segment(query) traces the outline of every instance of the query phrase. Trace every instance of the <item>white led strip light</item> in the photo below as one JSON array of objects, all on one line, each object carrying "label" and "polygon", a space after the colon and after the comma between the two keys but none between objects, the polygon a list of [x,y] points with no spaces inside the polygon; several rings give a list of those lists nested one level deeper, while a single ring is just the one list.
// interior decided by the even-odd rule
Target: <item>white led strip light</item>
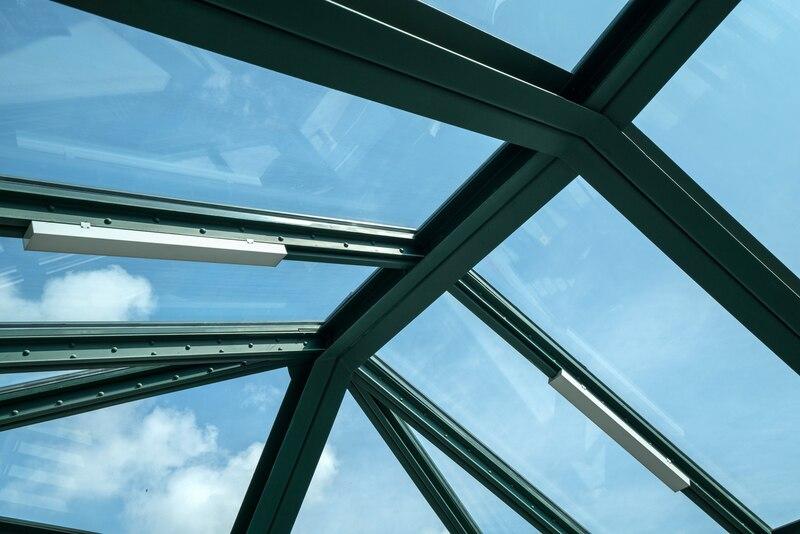
[{"label": "white led strip light", "polygon": [[680,491],[690,486],[690,479],[664,456],[654,448],[632,428],[615,414],[601,401],[591,393],[571,375],[562,369],[556,376],[549,381],[550,385],[613,439],[670,488],[674,491]]},{"label": "white led strip light", "polygon": [[24,236],[24,250],[101,255],[208,262],[217,263],[255,265],[274,267],[287,255],[285,245],[244,240],[227,239],[91,226],[87,223],[72,224],[32,221]]}]

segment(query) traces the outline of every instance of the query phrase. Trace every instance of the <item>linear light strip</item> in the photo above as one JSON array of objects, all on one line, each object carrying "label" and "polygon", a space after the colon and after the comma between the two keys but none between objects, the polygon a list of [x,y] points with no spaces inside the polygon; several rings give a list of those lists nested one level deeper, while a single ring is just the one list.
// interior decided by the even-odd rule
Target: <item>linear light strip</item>
[{"label": "linear light strip", "polygon": [[595,396],[582,384],[566,371],[560,370],[556,376],[549,380],[549,384],[578,409],[670,488],[674,491],[680,491],[689,487],[690,479],[624,421]]},{"label": "linear light strip", "polygon": [[92,226],[88,223],[72,224],[32,221],[24,236],[24,250],[160,259],[266,266],[274,267],[287,255],[285,245],[242,240],[216,238]]}]

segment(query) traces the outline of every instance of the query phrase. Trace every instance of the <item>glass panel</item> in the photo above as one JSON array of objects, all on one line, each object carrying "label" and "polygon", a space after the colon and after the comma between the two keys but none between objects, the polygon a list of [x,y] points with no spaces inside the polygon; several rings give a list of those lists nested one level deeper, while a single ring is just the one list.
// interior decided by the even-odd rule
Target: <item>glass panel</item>
[{"label": "glass panel", "polygon": [[754,511],[774,526],[796,518],[800,500],[796,482],[800,479],[800,434],[793,430],[800,427],[800,378],[668,259],[584,181],[578,178],[478,265],[477,270],[594,373]]},{"label": "glass panel", "polygon": [[800,211],[796,208],[800,197],[800,162],[796,141],[800,136],[800,102],[791,88],[797,86],[800,75],[797,59],[800,54],[800,3],[790,0],[750,0],[739,4],[635,120],[636,124],[694,179],[790,268],[800,275]]},{"label": "glass panel", "polygon": [[637,532],[717,532],[719,528],[681,493],[674,493],[603,433],[547,384],[547,378],[451,296],[445,294],[379,352],[388,363],[591,532],[626,532],[635,524]]},{"label": "glass panel", "polygon": [[557,1],[539,0],[422,0],[423,2],[513,45],[568,70],[572,70],[601,34],[626,4],[628,0],[561,0]]},{"label": "glass panel", "polygon": [[414,532],[424,534],[438,534],[446,531],[436,515],[355,401],[348,393],[339,411],[292,532],[296,533],[348,532],[388,534]]},{"label": "glass panel", "polygon": [[158,533],[190,532],[199,534],[225,532],[230,530],[288,383],[288,374],[281,370],[196,388],[0,433],[0,455],[4,459],[0,475],[0,515],[103,532]]},{"label": "glass panel", "polygon": [[439,469],[482,532],[527,533],[539,532],[480,483],[462,468],[423,437],[412,429],[412,431]]},{"label": "glass panel", "polygon": [[65,321],[225,321],[322,320],[373,271],[368,267],[306,262],[284,261],[274,268],[194,262],[48,253],[24,251],[21,239],[0,238],[0,322]]},{"label": "glass panel", "polygon": [[164,196],[414,226],[421,224],[501,143],[497,140],[312,84],[42,0],[3,2],[0,6],[0,71],[5,74],[0,83],[0,173]]}]

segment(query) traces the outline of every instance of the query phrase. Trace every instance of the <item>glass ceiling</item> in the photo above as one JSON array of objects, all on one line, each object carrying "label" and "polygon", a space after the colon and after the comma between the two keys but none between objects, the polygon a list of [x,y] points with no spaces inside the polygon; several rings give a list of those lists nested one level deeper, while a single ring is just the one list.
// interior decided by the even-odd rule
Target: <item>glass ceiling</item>
[{"label": "glass ceiling", "polygon": [[800,434],[786,434],[786,429],[800,426],[800,391],[797,387],[797,376],[661,253],[579,177],[479,264],[476,270],[648,420],[744,502],[774,526],[790,521],[800,505],[800,496],[793,489],[800,478]]},{"label": "glass ceiling", "polygon": [[795,67],[800,49],[800,4],[789,0],[749,0],[739,4],[729,16],[640,114],[634,122],[694,179],[796,273],[800,275],[800,235],[796,230],[800,222],[800,211],[796,206],[800,198],[797,140],[800,136],[800,106],[791,87],[795,87],[800,79],[800,74]]},{"label": "glass ceiling", "polygon": [[230,529],[288,383],[288,375],[284,369],[166,395],[0,433],[0,455],[3,459],[0,475],[0,515],[102,532],[167,534],[177,532],[222,532]]},{"label": "glass ceiling", "polygon": [[571,71],[626,4],[628,0],[561,0],[557,1],[535,0],[421,0],[425,3],[513,45],[567,70]]},{"label": "glass ceiling", "polygon": [[0,173],[153,195],[417,227],[501,144],[497,140],[290,77],[43,0],[25,3],[5,2],[0,6],[0,25],[5,29],[0,49],[0,107]]},{"label": "glass ceiling", "polygon": [[713,524],[682,495],[670,491],[547,384],[547,378],[450,296],[445,294],[380,351],[380,356],[417,388],[590,531],[614,533],[624,531],[627,525],[636,524],[639,532],[676,532],[706,524],[713,531]]},{"label": "glass ceiling", "polygon": [[[523,83],[507,85],[506,59],[478,49],[482,62],[447,54],[411,58],[387,53],[387,42],[425,51],[442,45],[362,14],[357,0],[305,3],[301,6],[184,2],[156,14],[98,2],[91,10],[186,40],[187,44],[46,0],[0,2],[0,176],[67,185],[64,202],[11,179],[0,184],[0,320],[0,532],[8,527],[7,517],[104,532],[228,532],[240,510],[250,531],[441,533],[464,510],[483,532],[537,532],[529,522],[540,504],[528,487],[509,489],[531,505],[531,515],[519,514],[414,429],[426,416],[443,439],[459,439],[461,426],[495,454],[480,460],[498,485],[513,484],[504,462],[561,509],[563,521],[596,533],[768,532],[800,518],[800,386],[800,299],[736,229],[711,217],[707,200],[671,190],[669,171],[647,175],[658,182],[641,189],[630,169],[654,170],[653,158],[637,159],[623,134],[600,153],[591,120],[608,118],[567,99],[596,90],[611,108],[657,93],[634,123],[795,273],[800,273],[798,158],[794,68],[800,47],[800,7],[787,0],[752,0],[732,9],[710,3],[689,11],[621,0],[547,2],[523,0],[421,0],[451,16],[448,41],[475,34],[465,22],[529,53],[571,72],[594,49],[594,56],[560,94]],[[179,246],[212,247],[206,228],[287,247],[278,267],[147,259],[135,241],[124,251],[132,257],[24,251],[22,235],[32,221],[57,221],[78,231],[110,212],[131,227],[146,224],[182,245],[156,245],[169,258]],[[319,321],[301,337],[314,350],[242,354],[222,348],[265,322],[265,330],[286,321]],[[582,406],[547,384],[563,363],[530,333],[521,312],[581,363],[569,372],[593,374],[573,395],[583,399],[619,397],[625,402]],[[118,344],[131,356],[145,345],[151,354],[182,336],[207,335],[221,347],[170,366],[136,365],[120,370]],[[504,141],[439,122],[455,109],[475,110],[467,123],[484,132],[520,132],[533,127],[562,151],[540,170],[539,135],[504,136],[531,144],[497,150]],[[621,444],[627,437],[658,452],[691,483],[674,492]],[[580,176],[553,189],[557,166],[594,170],[601,156],[623,179],[599,193]],[[472,268],[515,306],[464,285],[458,300],[447,291]],[[391,409],[416,438],[389,446],[377,432]],[[77,374],[80,351],[109,343],[108,354],[90,363],[117,369],[113,374]],[[135,208],[75,186],[151,195],[163,204],[142,202]],[[221,38],[240,59],[256,45],[274,71],[209,51]],[[278,57],[300,62],[321,83],[354,91],[357,96],[291,77]],[[661,433],[644,438],[627,426],[637,413]],[[545,114],[519,104],[531,94],[557,111]],[[690,58],[674,46],[676,38],[703,43]],[[303,215],[290,218],[238,211],[229,205]],[[248,488],[260,457],[269,483]],[[663,55],[686,63],[667,81]],[[366,363],[375,350],[400,376]],[[432,223],[440,233],[411,232],[444,206]],[[593,46],[599,38],[614,48],[607,62]],[[377,37],[363,48],[350,24]],[[334,13],[343,24],[320,24],[316,13]],[[196,241],[170,232],[197,224]],[[33,364],[24,359],[43,347],[53,354]],[[204,202],[189,213],[168,199]],[[542,357],[535,365],[514,348],[523,346]],[[359,405],[365,398],[380,408],[366,416]],[[619,426],[597,427],[598,410]],[[406,93],[379,94],[397,81]],[[344,82],[360,74],[375,87]],[[261,454],[270,431],[275,454]],[[198,34],[234,25],[236,32]],[[731,279],[740,293],[726,299]],[[466,457],[482,454],[465,445]]]}]

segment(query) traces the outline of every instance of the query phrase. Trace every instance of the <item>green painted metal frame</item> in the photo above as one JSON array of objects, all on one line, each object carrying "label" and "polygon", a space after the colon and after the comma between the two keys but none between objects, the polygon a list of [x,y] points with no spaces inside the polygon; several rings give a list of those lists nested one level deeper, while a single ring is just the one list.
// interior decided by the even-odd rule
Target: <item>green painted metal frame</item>
[{"label": "green painted metal frame", "polygon": [[[571,76],[526,55],[451,18],[407,0],[396,0],[397,5],[356,0],[305,0],[289,5],[254,4],[243,0],[176,0],[100,3],[89,0],[61,0],[70,5],[252,63],[513,142],[499,150],[419,231],[150,198],[0,178],[0,188],[19,202],[0,205],[0,234],[18,237],[34,215],[105,224],[191,233],[202,227],[213,235],[285,240],[290,259],[384,266],[333,314],[313,339],[322,350],[284,405],[282,423],[272,429],[268,475],[253,483],[236,524],[247,532],[285,532],[291,528],[346,388],[360,365],[571,180],[578,171],[647,236],[798,373],[798,345],[800,341],[800,309],[797,278],[628,123],[737,3],[729,0],[635,1],[629,4]],[[725,526],[753,520],[732,509],[722,488],[722,503],[708,503],[720,497],[693,483],[697,503]],[[55,390],[32,393],[41,384],[5,392],[35,403],[43,417],[68,415]],[[164,381],[168,367],[143,367],[83,374],[65,380],[85,381],[84,395],[97,385],[113,384],[111,372],[124,381],[136,373],[155,372]],[[232,364],[230,373],[248,371],[275,363]],[[82,401],[91,410],[112,399],[96,396]],[[121,390],[119,403],[135,397],[129,380]],[[463,465],[475,461],[472,451],[456,460]],[[546,375],[559,363],[539,363]],[[581,531],[579,526],[565,524],[564,531]]]},{"label": "green painted metal frame", "polygon": [[480,529],[431,458],[403,420],[390,410],[376,402],[368,393],[363,392],[354,381],[349,387],[349,391],[386,443],[450,534],[480,534]]},{"label": "green painted metal frame", "polygon": [[0,175],[0,236],[21,238],[32,220],[73,224],[88,222],[95,226],[106,226],[125,229],[235,239],[282,244],[287,248],[286,260],[325,262],[400,268],[415,264],[421,258],[414,250],[414,233],[411,229],[368,223],[282,213],[180,200],[167,199],[58,184],[51,184]]},{"label": "green painted metal frame", "polygon": [[624,420],[649,443],[673,463],[691,479],[691,485],[683,492],[693,501],[716,520],[722,526],[731,532],[752,533],[769,533],[769,527],[690,458],[651,425],[609,388],[473,270],[462,278],[451,291],[457,299],[542,372],[548,379],[554,377],[562,369],[571,374],[614,413]]},{"label": "green painted metal frame", "polygon": [[354,383],[381,403],[398,413],[405,421],[457,463],[522,517],[541,532],[554,533],[577,533],[587,532],[583,527],[476,438],[377,357],[373,356],[354,375]]},{"label": "green painted metal frame", "polygon": [[47,327],[0,327],[0,373],[142,366],[190,364],[224,365],[243,361],[258,362],[272,362],[282,366],[303,364],[312,360],[324,349],[317,337],[319,323],[273,323],[269,324],[234,325],[213,328],[197,325],[146,325],[111,326],[72,325],[59,328]]}]

